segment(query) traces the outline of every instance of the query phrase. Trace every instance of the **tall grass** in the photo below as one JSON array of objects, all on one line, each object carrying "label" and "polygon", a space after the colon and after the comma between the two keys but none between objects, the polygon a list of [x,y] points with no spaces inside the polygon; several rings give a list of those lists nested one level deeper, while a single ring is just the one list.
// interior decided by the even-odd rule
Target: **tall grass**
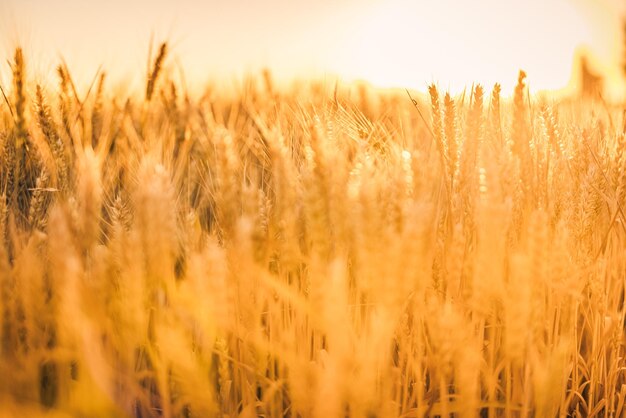
[{"label": "tall grass", "polygon": [[561,102],[529,97],[522,72],[512,101],[501,97],[499,84],[491,92],[475,85],[468,101],[430,86],[429,97],[415,101],[426,117],[422,119],[406,96],[359,88],[356,96],[312,82],[293,90],[276,88],[268,71],[233,97],[211,89],[197,101],[189,97],[166,71],[167,47],[164,43],[148,73],[144,98],[112,95],[102,74],[92,94],[79,96],[66,65],[60,65],[58,93],[31,84],[21,50],[13,57],[13,87],[0,110],[0,313],[0,416],[166,417],[253,416],[350,417],[425,416],[492,417],[621,416],[625,414],[624,272],[626,268],[626,146],[621,110],[578,98]]}]

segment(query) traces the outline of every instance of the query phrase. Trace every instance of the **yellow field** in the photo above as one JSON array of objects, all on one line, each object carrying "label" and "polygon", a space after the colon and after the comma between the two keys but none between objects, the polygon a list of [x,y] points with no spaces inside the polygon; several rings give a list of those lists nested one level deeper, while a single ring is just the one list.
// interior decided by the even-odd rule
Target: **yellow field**
[{"label": "yellow field", "polygon": [[112,96],[102,76],[88,92],[76,93],[68,68],[59,66],[59,80],[44,80],[55,88],[40,88],[28,77],[20,49],[12,60],[13,84],[0,104],[0,213],[0,417],[435,417],[588,417],[625,415],[624,300],[626,268],[626,141],[622,108],[592,99],[555,100],[528,96],[522,72],[513,99],[501,98],[498,85],[488,91],[477,85],[456,98],[432,86],[427,97],[396,92],[308,83],[290,90],[274,88],[269,72],[247,82],[235,96],[214,88],[192,100],[163,68],[164,47],[155,61],[143,97]]}]

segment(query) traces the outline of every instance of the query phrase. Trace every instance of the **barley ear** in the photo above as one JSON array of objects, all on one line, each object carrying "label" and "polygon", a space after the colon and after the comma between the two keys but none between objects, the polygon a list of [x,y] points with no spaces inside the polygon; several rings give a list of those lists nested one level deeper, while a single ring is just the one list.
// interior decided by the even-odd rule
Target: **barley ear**
[{"label": "barley ear", "polygon": [[167,43],[162,43],[160,47],[158,56],[156,58],[151,72],[148,77],[146,89],[146,101],[150,101],[152,98],[157,80],[159,76],[162,71],[162,67],[167,53]]}]

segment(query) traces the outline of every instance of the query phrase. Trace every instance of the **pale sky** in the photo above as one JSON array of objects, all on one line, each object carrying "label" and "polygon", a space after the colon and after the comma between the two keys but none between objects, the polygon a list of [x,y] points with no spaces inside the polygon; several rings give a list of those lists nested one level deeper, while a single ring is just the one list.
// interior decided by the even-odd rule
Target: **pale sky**
[{"label": "pale sky", "polygon": [[570,81],[574,51],[583,44],[594,53],[600,67],[617,79],[622,44],[620,18],[625,10],[617,0],[323,0],[205,0],[107,0],[0,0],[0,53],[3,57],[0,82],[8,83],[7,61],[18,43],[26,50],[31,77],[44,79],[54,76],[54,69],[62,55],[79,83],[88,83],[101,64],[114,80],[125,80],[132,86],[141,85],[145,72],[149,44],[152,36],[155,44],[167,38],[173,47],[168,65],[176,71],[179,62],[190,82],[200,83],[216,77],[229,79],[267,66],[281,79],[339,76],[341,80],[365,79],[380,87],[404,87],[424,89],[428,83],[437,82],[442,88],[457,91],[475,81],[489,86],[498,80],[508,91],[515,84],[518,69],[525,69],[533,89],[559,89]]}]

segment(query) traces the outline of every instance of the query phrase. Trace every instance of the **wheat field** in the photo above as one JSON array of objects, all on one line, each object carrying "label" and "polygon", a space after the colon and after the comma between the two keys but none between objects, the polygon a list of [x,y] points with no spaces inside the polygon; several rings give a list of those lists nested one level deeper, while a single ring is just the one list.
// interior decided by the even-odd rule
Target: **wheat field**
[{"label": "wheat field", "polygon": [[9,417],[567,417],[618,417],[626,415],[625,311],[626,243],[626,143],[623,108],[595,98],[529,96],[526,75],[520,71],[513,98],[501,97],[500,87],[473,86],[455,97],[432,84],[427,94],[381,91],[364,86],[331,86],[313,81],[278,89],[268,71],[250,79],[233,95],[214,85],[193,99],[164,67],[168,45],[163,44],[146,78],[144,94],[125,97],[109,88],[103,72],[88,91],[78,92],[65,64],[42,87],[31,79],[20,48],[11,60],[14,81],[2,91],[0,131],[0,418]]}]

